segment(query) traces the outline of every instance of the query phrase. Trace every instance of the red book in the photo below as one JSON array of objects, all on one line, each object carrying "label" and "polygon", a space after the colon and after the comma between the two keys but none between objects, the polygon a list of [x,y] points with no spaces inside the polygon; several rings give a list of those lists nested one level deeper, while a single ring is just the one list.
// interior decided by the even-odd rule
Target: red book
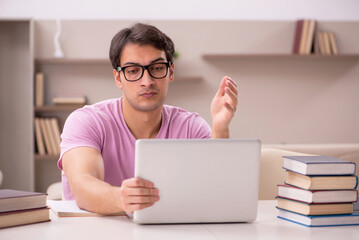
[{"label": "red book", "polygon": [[301,37],[303,24],[303,19],[299,19],[301,20],[297,20],[296,23],[295,35],[293,47],[293,52],[294,54],[298,54],[299,53],[299,49]]}]

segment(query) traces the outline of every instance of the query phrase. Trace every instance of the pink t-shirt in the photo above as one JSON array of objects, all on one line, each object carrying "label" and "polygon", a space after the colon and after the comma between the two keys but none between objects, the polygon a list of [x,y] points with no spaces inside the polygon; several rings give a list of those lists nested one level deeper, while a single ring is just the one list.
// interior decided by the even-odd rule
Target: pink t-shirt
[{"label": "pink t-shirt", "polygon": [[[128,128],[123,117],[121,105],[121,98],[102,101],[93,105],[86,106],[71,113],[66,121],[61,138],[61,155],[57,166],[63,171],[62,162],[62,156],[68,151],[77,147],[91,147],[97,149],[103,157],[105,173],[104,180],[108,183],[115,186],[121,186],[123,180],[134,177],[134,160],[135,144],[136,140]],[[211,137],[211,130],[207,122],[196,113],[191,113],[177,107],[164,105],[162,112],[162,120],[161,127],[156,139],[189,139],[193,138],[198,139]],[[62,183],[64,196],[66,200],[74,199],[67,178],[62,171]]]}]

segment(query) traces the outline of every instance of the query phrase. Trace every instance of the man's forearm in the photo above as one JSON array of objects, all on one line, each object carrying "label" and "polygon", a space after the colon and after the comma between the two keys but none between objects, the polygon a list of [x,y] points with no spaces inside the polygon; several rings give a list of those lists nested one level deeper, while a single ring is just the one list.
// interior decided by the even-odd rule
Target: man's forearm
[{"label": "man's forearm", "polygon": [[96,178],[90,175],[83,176],[78,176],[77,184],[73,184],[77,187],[71,187],[73,190],[73,194],[76,200],[77,205],[81,208],[96,213],[107,214],[121,212],[123,211],[121,204],[120,197],[120,187],[111,186],[111,185]]},{"label": "man's forearm", "polygon": [[229,138],[229,130],[228,128],[224,129],[219,129],[214,126],[212,128],[212,132],[211,137],[212,139]]}]

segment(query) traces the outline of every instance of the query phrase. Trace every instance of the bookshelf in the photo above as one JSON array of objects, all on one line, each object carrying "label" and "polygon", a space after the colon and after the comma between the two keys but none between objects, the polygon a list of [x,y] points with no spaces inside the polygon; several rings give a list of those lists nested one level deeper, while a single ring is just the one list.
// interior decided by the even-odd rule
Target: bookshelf
[{"label": "bookshelf", "polygon": [[307,60],[330,61],[334,60],[335,61],[341,61],[346,60],[355,61],[359,61],[359,54],[352,54],[330,55],[329,56],[323,55],[314,55],[316,54],[308,55],[286,54],[253,54],[231,53],[208,53],[202,55],[202,58],[209,61],[216,60],[216,61],[229,60],[264,59],[263,60],[267,59],[269,60],[273,59],[296,60],[303,60],[303,61]]},{"label": "bookshelf", "polygon": [[[359,52],[358,41],[359,37],[358,22],[330,21],[318,21],[318,29],[331,29],[338,35],[339,56],[295,55],[291,54],[295,27],[295,21],[170,21],[156,20],[147,22],[155,25],[166,33],[173,39],[180,54],[176,64],[175,82],[171,87],[168,99],[168,104],[179,106],[188,110],[197,112],[210,123],[209,103],[217,89],[219,79],[224,75],[229,75],[240,83],[240,108],[238,116],[231,125],[232,137],[261,137],[265,143],[290,142],[319,142],[328,143],[334,139],[340,142],[358,142],[358,131],[352,128],[357,122],[359,115],[356,110],[357,94],[353,93],[357,86]],[[111,65],[106,56],[111,38],[119,29],[130,26],[133,22],[120,20],[64,20],[62,26],[61,43],[66,57],[62,59],[53,58],[53,39],[56,29],[55,20],[39,20],[33,21],[28,19],[8,20],[1,19],[0,24],[1,35],[0,42],[0,54],[3,60],[0,65],[0,107],[1,111],[0,168],[4,174],[4,181],[1,187],[45,191],[48,185],[61,179],[56,164],[57,157],[40,157],[34,154],[33,116],[54,116],[59,118],[61,127],[69,113],[79,106],[60,107],[52,105],[51,100],[54,95],[66,92],[73,94],[79,93],[87,96],[90,104],[109,98],[121,96],[121,92],[114,84]],[[45,73],[45,107],[34,107],[33,102],[34,83],[33,75],[38,71]],[[293,112],[291,106],[299,106],[304,116],[315,116],[317,122],[323,122],[320,128],[300,116],[297,112]],[[297,127],[290,127],[290,121]],[[281,101],[284,95],[287,101]],[[320,115],[315,107],[321,110]]]},{"label": "bookshelf", "polygon": [[34,191],[34,170],[35,166],[33,158],[33,83],[33,21],[29,19],[0,19],[0,109],[1,113],[0,118],[0,168],[3,174],[3,182],[0,188],[8,188],[29,191]]}]

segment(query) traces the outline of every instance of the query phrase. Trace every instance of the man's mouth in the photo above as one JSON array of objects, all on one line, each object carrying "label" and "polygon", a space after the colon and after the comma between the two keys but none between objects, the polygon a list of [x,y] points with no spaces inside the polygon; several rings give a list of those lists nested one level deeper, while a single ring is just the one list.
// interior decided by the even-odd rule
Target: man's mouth
[{"label": "man's mouth", "polygon": [[139,95],[146,98],[150,98],[157,94],[156,92],[152,91],[147,91],[149,92],[144,92]]}]

